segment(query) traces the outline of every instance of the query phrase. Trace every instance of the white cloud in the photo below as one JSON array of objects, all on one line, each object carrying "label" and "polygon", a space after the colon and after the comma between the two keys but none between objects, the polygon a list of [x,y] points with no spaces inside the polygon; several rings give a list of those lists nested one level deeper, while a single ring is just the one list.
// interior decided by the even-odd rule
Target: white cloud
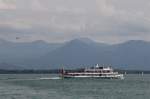
[{"label": "white cloud", "polygon": [[[148,0],[123,0],[125,1],[119,0],[0,0],[0,27],[4,27],[5,25],[8,29],[3,30],[3,38],[7,31],[7,34],[5,38],[10,39],[10,36],[7,36],[11,29],[11,36],[16,35],[16,31],[23,35],[28,35],[32,36],[29,40],[43,39],[51,42],[60,41],[66,39],[70,39],[82,36],[83,37],[87,37],[95,39],[106,42],[118,42],[122,40],[135,39],[140,39],[149,40],[150,30],[150,14],[148,10],[150,6],[149,7],[150,1]],[[2,33],[2,28],[0,30],[0,38]],[[26,40],[28,39],[23,39]]]},{"label": "white cloud", "polygon": [[12,10],[16,9],[15,1],[17,0],[0,0],[0,10]]},{"label": "white cloud", "polygon": [[108,3],[108,0],[96,0],[97,7],[99,11],[99,13],[100,13],[107,16],[112,16],[114,14],[116,9],[115,10],[114,6]]}]

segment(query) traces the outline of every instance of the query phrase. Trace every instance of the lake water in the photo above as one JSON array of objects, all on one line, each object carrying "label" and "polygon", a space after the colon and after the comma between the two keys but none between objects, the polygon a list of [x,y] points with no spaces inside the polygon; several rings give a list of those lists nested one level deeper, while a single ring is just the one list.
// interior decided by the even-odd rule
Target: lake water
[{"label": "lake water", "polygon": [[[105,79],[107,80],[101,79],[58,79],[54,77],[58,75],[45,74],[41,75],[42,74],[17,74],[15,75],[10,74],[6,75],[0,75],[0,99],[150,99],[150,75],[143,75],[145,76],[138,75],[126,75],[124,80],[117,80]],[[51,78],[52,79],[47,79],[47,78]]]}]

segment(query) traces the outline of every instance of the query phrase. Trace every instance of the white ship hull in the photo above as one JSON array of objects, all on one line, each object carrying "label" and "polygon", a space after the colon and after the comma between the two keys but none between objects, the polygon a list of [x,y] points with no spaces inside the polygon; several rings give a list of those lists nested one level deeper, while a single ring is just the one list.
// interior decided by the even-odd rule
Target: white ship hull
[{"label": "white ship hull", "polygon": [[96,76],[92,75],[94,76],[81,75],[77,76],[67,75],[63,75],[63,78],[94,78],[107,79],[124,79],[124,76],[121,74],[117,74],[119,75],[112,75],[108,76],[110,75],[102,76]]},{"label": "white ship hull", "polygon": [[88,68],[83,70],[79,72],[68,72],[64,70],[62,70],[61,76],[64,78],[95,78],[110,79],[124,79],[124,78],[123,74],[119,74],[118,72],[114,72],[112,68],[110,67],[99,67],[97,64],[97,66],[93,68],[89,68],[88,70]]}]

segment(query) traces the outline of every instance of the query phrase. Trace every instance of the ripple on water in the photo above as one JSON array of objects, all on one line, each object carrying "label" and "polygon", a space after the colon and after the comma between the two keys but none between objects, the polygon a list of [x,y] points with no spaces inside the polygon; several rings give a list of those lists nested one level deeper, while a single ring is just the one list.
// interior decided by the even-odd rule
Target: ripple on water
[{"label": "ripple on water", "polygon": [[110,80],[90,79],[63,79],[65,80],[59,79],[38,79],[41,78],[48,78],[54,76],[48,75],[40,75],[36,74],[38,75],[0,75],[0,99],[146,99],[149,97],[150,91],[150,75],[144,75],[144,77],[142,77],[138,75],[129,75],[124,79],[126,80]]}]

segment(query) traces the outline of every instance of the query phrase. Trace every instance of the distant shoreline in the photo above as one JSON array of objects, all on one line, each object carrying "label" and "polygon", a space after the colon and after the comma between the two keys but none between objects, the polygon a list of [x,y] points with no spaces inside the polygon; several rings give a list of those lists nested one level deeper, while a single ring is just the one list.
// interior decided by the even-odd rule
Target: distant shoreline
[{"label": "distant shoreline", "polygon": [[[56,69],[42,70],[37,70],[31,69],[29,70],[0,70],[0,74],[59,74],[60,73],[60,69]],[[150,70],[116,70],[118,69],[114,70],[120,72],[118,73],[127,74],[143,74],[141,73],[146,74],[150,74]],[[68,71],[72,71],[77,72],[75,71],[79,71],[82,69],[76,69],[72,70],[65,70]]]}]

